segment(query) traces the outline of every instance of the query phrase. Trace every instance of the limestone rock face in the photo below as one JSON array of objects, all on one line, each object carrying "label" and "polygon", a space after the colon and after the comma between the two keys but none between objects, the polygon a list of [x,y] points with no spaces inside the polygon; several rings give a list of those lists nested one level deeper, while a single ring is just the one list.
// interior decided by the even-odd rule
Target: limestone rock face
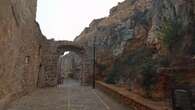
[{"label": "limestone rock face", "polygon": [[112,65],[113,61],[117,58],[125,54],[125,51],[128,46],[127,45],[135,42],[131,42],[134,40],[139,39],[142,44],[146,41],[143,40],[147,37],[148,31],[150,28],[151,17],[149,11],[148,11],[152,6],[152,0],[126,0],[110,10],[110,15],[107,17],[101,19],[93,20],[89,27],[85,28],[85,29],[75,40],[75,42],[78,42],[84,45],[88,51],[89,57],[91,57],[91,63],[92,65],[93,53],[93,46],[95,42],[96,56],[96,62],[103,65]]},{"label": "limestone rock face", "polygon": [[[153,10],[152,22],[152,26],[149,32],[149,34],[147,40],[147,41],[150,45],[153,44],[157,46],[159,46],[158,33],[159,28],[161,27],[165,20],[166,19],[171,19],[174,21],[182,22],[181,23],[182,27],[180,27],[181,32],[183,30],[189,34],[192,34],[194,30],[193,28],[194,20],[193,8],[194,6],[193,1],[177,0],[166,0],[160,1],[162,0],[157,0],[153,2],[153,6],[152,10]],[[183,41],[181,48],[190,48],[186,46],[189,46],[192,42],[188,41],[191,39],[192,39],[192,35],[182,35],[184,36]],[[184,37],[187,36],[187,38]],[[176,26],[175,28],[177,28]]]},{"label": "limestone rock face", "polygon": [[[86,49],[91,60],[89,68],[92,68],[93,60],[93,47],[95,44],[96,56],[96,67],[97,77],[103,80],[108,74],[112,72],[113,65],[118,64],[117,67],[121,69],[117,71],[120,75],[119,82],[131,83],[132,87],[134,86],[135,91],[142,92],[141,82],[143,84],[143,75],[138,74],[141,71],[132,71],[131,68],[136,68],[129,64],[137,62],[141,65],[145,58],[146,57],[144,51],[148,48],[152,49],[150,57],[157,61],[161,59],[160,56],[166,53],[165,49],[165,45],[162,44],[162,39],[159,39],[159,28],[161,28],[166,19],[170,19],[175,20],[177,19],[181,22],[182,26],[180,30],[184,29],[181,39],[177,42],[181,42],[180,49],[181,52],[187,55],[192,55],[194,50],[194,35],[195,13],[194,9],[195,5],[193,0],[137,0],[125,0],[124,2],[120,3],[115,7],[110,10],[110,15],[107,17],[95,20],[91,23],[89,27],[85,28],[83,32],[75,39],[75,42],[81,43]],[[134,79],[130,78],[132,74],[138,72]],[[71,58],[77,61],[78,58],[73,55]],[[66,56],[65,55],[65,59],[69,58],[71,57]],[[133,61],[134,58],[139,61]],[[143,59],[139,59],[140,56]],[[134,57],[132,57],[133,53]],[[131,58],[133,59],[131,62]]]},{"label": "limestone rock face", "polygon": [[4,98],[5,96],[9,96],[17,94],[23,92],[21,93],[26,93],[32,91],[36,86],[39,71],[40,57],[40,42],[44,39],[36,22],[35,23],[36,11],[36,0],[1,0],[0,3],[0,54],[0,99]]}]

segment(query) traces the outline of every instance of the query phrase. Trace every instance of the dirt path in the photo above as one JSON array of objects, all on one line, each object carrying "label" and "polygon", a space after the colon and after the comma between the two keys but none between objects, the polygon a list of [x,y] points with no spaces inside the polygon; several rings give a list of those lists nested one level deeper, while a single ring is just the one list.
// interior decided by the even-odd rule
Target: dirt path
[{"label": "dirt path", "polygon": [[129,109],[122,105],[118,103],[114,100],[107,96],[103,93],[97,90],[91,89],[91,87],[86,87],[80,86],[78,82],[70,79],[66,79],[68,80],[65,80],[64,84],[54,88],[42,89],[38,90],[31,94],[27,96],[22,97],[21,99],[12,103],[10,108],[7,110],[129,110]]}]

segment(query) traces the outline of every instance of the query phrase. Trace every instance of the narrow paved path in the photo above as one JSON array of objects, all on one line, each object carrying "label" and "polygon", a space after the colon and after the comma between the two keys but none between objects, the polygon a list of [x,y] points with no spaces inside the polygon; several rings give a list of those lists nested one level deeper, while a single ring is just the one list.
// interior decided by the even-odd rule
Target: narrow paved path
[{"label": "narrow paved path", "polygon": [[97,90],[91,89],[91,87],[88,87],[80,86],[78,82],[70,79],[66,79],[68,80],[65,80],[63,85],[59,85],[58,87],[52,88],[42,89],[38,90],[31,94],[23,97],[17,101],[13,102],[8,110],[129,110],[129,109],[122,105],[118,103],[114,100],[107,96],[103,93]]}]

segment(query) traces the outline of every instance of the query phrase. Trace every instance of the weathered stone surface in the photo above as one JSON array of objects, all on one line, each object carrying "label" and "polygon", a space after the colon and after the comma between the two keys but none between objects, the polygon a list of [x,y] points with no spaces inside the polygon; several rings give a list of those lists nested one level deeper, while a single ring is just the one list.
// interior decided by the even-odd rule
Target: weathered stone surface
[{"label": "weathered stone surface", "polygon": [[[59,83],[62,76],[61,71],[60,73],[59,66],[60,66],[58,63],[60,56],[64,54],[65,51],[72,51],[76,53],[83,59],[86,57],[84,57],[86,54],[85,49],[78,43],[73,42],[69,41],[62,41],[48,40],[44,40],[46,41],[42,42],[41,57],[40,69],[38,79],[38,87],[42,87],[55,86]],[[86,64],[82,62],[81,66]],[[78,75],[85,74],[81,71],[82,72]],[[80,69],[82,70],[86,68],[84,68]]]},{"label": "weathered stone surface", "polygon": [[[145,53],[140,52],[136,53],[136,50],[143,49],[143,52],[148,48],[152,49],[150,57],[152,61],[153,60],[157,61],[163,59],[161,56],[167,54],[166,46],[162,44],[162,39],[159,39],[159,28],[161,28],[166,19],[171,19],[176,20],[176,17],[181,22],[182,26],[180,30],[182,30],[182,36],[180,40],[175,42],[182,42],[179,50],[183,55],[192,56],[194,53],[194,30],[195,21],[194,10],[194,1],[190,0],[186,1],[187,0],[125,0],[124,2],[120,3],[116,7],[112,8],[108,17],[103,18],[95,20],[74,40],[81,44],[86,48],[91,61],[89,64],[93,64],[93,47],[95,41],[96,57],[96,70],[97,78],[104,80],[113,69],[113,65],[117,64],[120,69],[118,73],[120,78],[118,83],[122,82],[130,85],[133,91],[142,95],[144,95],[144,90],[142,86],[143,82],[143,75],[139,73],[141,70],[137,69],[137,71],[131,71],[131,68],[135,68],[128,64],[124,64],[124,62],[129,62],[131,54],[136,54],[133,56],[142,56],[141,59],[136,59],[140,61],[133,61],[136,62],[144,62],[144,60],[147,56],[143,57]],[[93,65],[89,65],[89,68],[93,69]],[[72,59],[79,59],[77,58],[71,56],[71,60]],[[68,59],[69,57],[67,56],[63,59]],[[171,53],[176,55],[178,53]],[[79,64],[79,62],[76,63]]]},{"label": "weathered stone surface", "polygon": [[[115,59],[125,54],[126,48],[128,48],[129,43],[130,44],[135,44],[136,46],[136,42],[131,42],[136,39],[139,43],[140,41],[142,45],[143,46],[145,42],[144,40],[147,36],[148,30],[150,29],[150,25],[149,27],[151,17],[150,16],[148,17],[149,13],[147,13],[147,9],[148,11],[152,6],[152,0],[127,0],[112,9],[111,8],[110,14],[109,16],[104,18],[92,21],[92,22],[89,27],[84,30],[75,40],[75,42],[78,42],[83,45],[88,50],[88,54],[91,60],[91,64],[93,64],[93,45],[95,41],[96,56],[96,60],[97,64],[104,65],[108,66],[109,68],[111,66]],[[93,65],[89,65],[91,66],[88,68],[92,68]]]},{"label": "weathered stone surface", "polygon": [[[64,56],[61,56],[60,60],[59,58],[59,67],[58,65],[60,73],[66,78],[71,77],[75,79],[80,79],[80,77],[82,69],[82,65],[76,65],[76,64],[75,62],[79,63],[78,62],[82,63],[81,62],[81,59],[77,54],[72,52],[71,54],[68,54]],[[75,59],[78,59],[75,61],[73,61],[75,60],[71,57],[74,56]],[[76,73],[78,74],[73,74]],[[76,57],[77,55],[77,58]],[[78,68],[75,68],[76,67]]]},{"label": "weathered stone surface", "polygon": [[4,97],[23,92],[24,93],[26,93],[32,91],[35,87],[36,89],[39,68],[40,60],[40,43],[44,38],[41,33],[37,24],[35,21],[36,7],[36,0],[32,0],[28,1],[24,0],[1,0],[0,3],[0,54],[0,99],[4,98]]},{"label": "weathered stone surface", "polygon": [[[57,85],[57,81],[59,77],[57,70],[57,63],[60,55],[64,53],[64,51],[70,50],[78,53],[79,54],[83,54],[84,48],[79,44],[74,42],[66,41],[60,41],[48,40],[42,35],[38,25],[35,21],[36,13],[36,0],[27,0],[29,1],[21,0],[1,0],[0,3],[0,54],[0,100],[5,98],[6,101],[2,102],[8,102],[13,99],[30,92],[34,90],[37,86],[40,87],[53,86]],[[1,100],[0,102],[0,107],[1,109]]]}]

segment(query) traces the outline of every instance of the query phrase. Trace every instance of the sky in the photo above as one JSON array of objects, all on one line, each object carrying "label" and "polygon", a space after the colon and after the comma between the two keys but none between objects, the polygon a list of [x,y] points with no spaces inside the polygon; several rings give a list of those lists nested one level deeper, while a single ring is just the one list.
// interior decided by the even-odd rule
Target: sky
[{"label": "sky", "polygon": [[39,24],[41,28],[42,33],[49,39],[55,38],[53,39],[58,40],[74,40],[74,38],[80,34],[84,29],[84,28],[89,26],[90,22],[94,19],[101,18],[109,15],[109,11],[112,7],[117,5],[119,1],[120,2],[125,1],[123,0],[38,0],[37,7],[37,13],[36,20]]}]

